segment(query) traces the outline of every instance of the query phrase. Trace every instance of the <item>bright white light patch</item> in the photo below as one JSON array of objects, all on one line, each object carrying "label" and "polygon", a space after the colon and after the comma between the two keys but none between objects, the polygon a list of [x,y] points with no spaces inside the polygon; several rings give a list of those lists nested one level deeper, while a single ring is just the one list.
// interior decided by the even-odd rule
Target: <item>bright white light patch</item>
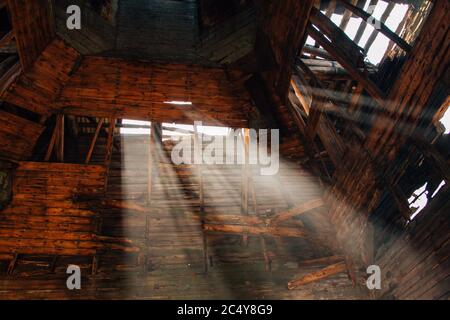
[{"label": "bright white light patch", "polygon": [[167,104],[180,105],[192,105],[192,102],[186,101],[167,101],[163,103]]},{"label": "bright white light patch", "polygon": [[444,134],[449,134],[450,132],[450,106],[448,106],[446,111],[443,116],[440,120],[440,121],[445,128],[445,130]]},{"label": "bright white light patch", "polygon": [[426,182],[422,187],[413,192],[411,196],[408,200],[411,209],[415,210],[415,211],[411,216],[411,220],[413,220],[426,206],[428,202],[428,198],[427,197],[428,191],[425,191],[427,186]]},{"label": "bright white light patch", "polygon": [[[149,135],[150,133],[150,128],[120,128],[120,134],[129,135]],[[134,120],[128,119],[123,119],[122,122],[123,125],[130,125],[148,127],[151,125],[151,122],[147,121]]]},{"label": "bright white light patch", "polygon": [[434,198],[438,193],[441,189],[441,188],[445,186],[446,182],[445,184],[445,180],[442,180],[441,182],[432,195],[431,198]]}]

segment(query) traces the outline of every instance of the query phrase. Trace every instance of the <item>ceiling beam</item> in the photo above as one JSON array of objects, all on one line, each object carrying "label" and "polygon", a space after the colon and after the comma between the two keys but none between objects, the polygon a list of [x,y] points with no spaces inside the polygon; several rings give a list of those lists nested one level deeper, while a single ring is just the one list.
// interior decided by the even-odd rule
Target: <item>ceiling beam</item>
[{"label": "ceiling beam", "polygon": [[15,0],[8,0],[8,7],[14,32],[16,37],[19,56],[23,68],[26,72],[30,68],[42,52],[55,36],[55,29],[54,25],[51,0],[35,0],[31,1]]},{"label": "ceiling beam", "polygon": [[[376,22],[379,23],[380,29],[376,29],[383,34],[407,52],[411,51],[411,46],[407,42],[401,38],[394,32],[389,29],[381,20]],[[373,16],[368,13],[362,9],[354,5],[346,0],[336,0],[339,2],[347,9],[356,15],[360,17],[367,23],[370,19],[374,19]]]}]

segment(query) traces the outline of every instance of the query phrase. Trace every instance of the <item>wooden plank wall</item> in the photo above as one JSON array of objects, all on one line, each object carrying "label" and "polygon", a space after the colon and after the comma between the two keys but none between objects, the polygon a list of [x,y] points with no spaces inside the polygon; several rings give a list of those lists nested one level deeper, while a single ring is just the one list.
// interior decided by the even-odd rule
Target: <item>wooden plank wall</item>
[{"label": "wooden plank wall", "polygon": [[[192,123],[197,120],[202,120],[204,124],[234,127],[247,127],[251,102],[245,91],[235,87],[228,79],[224,68],[209,68],[192,65],[170,64],[158,64],[137,61],[133,62],[114,58],[86,57],[81,60],[80,54],[60,40],[56,38],[41,55],[29,72],[21,75],[16,83],[11,86],[3,95],[3,100],[40,114],[47,115],[51,112],[87,116],[127,118],[165,122]],[[193,105],[178,105],[163,103],[172,101],[191,101]]]},{"label": "wooden plank wall", "polygon": [[85,194],[102,194],[104,189],[105,170],[103,166],[48,163],[21,162],[18,167],[13,177],[13,201],[6,209],[0,212],[0,250],[2,254],[79,255],[95,255],[98,250],[120,250],[134,252],[139,249],[124,240],[103,238],[96,235],[96,214],[88,208],[74,204],[73,197]]},{"label": "wooden plank wall", "polygon": [[55,36],[53,16],[51,0],[36,0],[32,1],[22,0],[8,0],[8,6],[16,39],[17,39],[17,46],[23,70],[28,70],[33,64],[42,52]]},{"label": "wooden plank wall", "polygon": [[38,139],[45,128],[44,126],[9,113],[0,110],[0,142],[1,140],[0,149],[0,155],[2,158],[16,160],[27,160],[32,154],[33,149]]},{"label": "wooden plank wall", "polygon": [[[204,124],[243,127],[247,125],[247,113],[249,102],[243,94],[238,95],[228,80],[224,69],[216,68],[208,68],[192,65],[166,64],[156,64],[144,62],[134,62],[112,58],[86,57],[80,67],[67,84],[62,91],[59,99],[55,105],[55,110],[70,114],[103,117],[110,117],[138,119],[162,122],[192,123],[197,120],[202,120]],[[171,101],[183,101],[192,102],[192,105],[176,105],[164,103]]]},{"label": "wooden plank wall", "polygon": [[[200,182],[197,167],[189,165],[174,166],[164,157],[157,157],[152,161],[157,169],[150,202],[147,198],[148,190],[149,136],[116,136],[119,149],[114,149],[108,177],[108,187],[105,200],[87,208],[80,202],[75,208],[70,200],[58,200],[58,193],[71,187],[47,187],[47,202],[58,203],[57,208],[41,206],[35,201],[41,197],[34,190],[21,183],[27,190],[20,193],[14,207],[0,214],[16,218],[17,229],[27,228],[23,219],[65,219],[47,221],[41,228],[51,230],[65,229],[67,235],[93,233],[92,228],[98,225],[97,237],[105,247],[113,239],[128,238],[140,249],[138,254],[105,248],[104,250],[88,251],[76,256],[59,256],[52,268],[51,256],[35,253],[21,255],[11,275],[0,274],[0,293],[5,299],[30,298],[84,298],[199,299],[203,298],[230,299],[283,299],[351,299],[367,297],[352,286],[346,272],[340,272],[326,279],[301,286],[295,290],[287,290],[288,281],[327,266],[327,258],[311,263],[304,260],[327,257],[333,254],[326,243],[334,242],[333,230],[328,219],[328,212],[321,207],[282,222],[281,227],[300,230],[308,229],[313,238],[253,234],[248,228],[247,244],[243,244],[243,233],[218,232],[211,229],[206,233],[208,273],[204,272],[204,233],[201,215]],[[232,225],[245,231],[245,221],[255,221],[285,210],[291,206],[322,197],[322,191],[315,178],[294,163],[284,163],[276,177],[262,177],[255,174],[251,183],[255,186],[257,208],[253,206],[252,195],[249,199],[249,216],[245,220],[241,212],[242,166],[215,165],[202,168],[206,224],[213,226]],[[67,264],[78,264],[82,269],[82,290],[68,291],[65,286]],[[90,143],[90,136],[85,136],[72,149],[69,144],[65,157],[70,161],[83,161]],[[77,169],[92,177],[99,175],[90,166],[59,165],[59,174]],[[92,163],[103,163],[106,137],[101,136],[92,156]],[[169,155],[174,144],[168,140],[163,143],[163,154]],[[4,264],[10,265],[15,256],[7,252],[3,256]],[[41,168],[56,168],[57,164],[40,164]],[[30,179],[38,173],[33,171],[26,176]],[[96,214],[101,225],[93,222]],[[61,181],[64,177],[51,177]],[[77,177],[85,177],[79,171]],[[33,206],[26,206],[32,200]]]},{"label": "wooden plank wall", "polygon": [[433,8],[417,40],[415,45],[403,67],[400,75],[391,89],[382,113],[379,113],[374,123],[373,128],[368,137],[367,145],[369,150],[373,150],[375,155],[385,154],[389,150],[389,159],[392,160],[399,148],[416,127],[433,91],[440,82],[448,84],[450,57],[448,53],[450,49],[450,1],[443,0],[434,2]]},{"label": "wooden plank wall", "polygon": [[[259,18],[261,31],[267,38],[271,48],[277,66],[268,77],[270,87],[274,87],[276,92],[281,99],[285,98],[288,92],[290,79],[292,72],[292,67],[295,58],[304,41],[306,40],[305,35],[306,28],[309,22],[309,17],[314,1],[310,0],[306,1],[300,1],[290,0],[285,2],[261,0],[256,2],[261,13]],[[258,52],[258,42],[257,44],[257,51],[260,56],[266,56],[271,53],[266,52]],[[270,50],[268,47],[264,49]]]},{"label": "wooden plank wall", "polygon": [[[437,299],[448,300],[450,296],[449,286],[450,254],[450,235],[449,231],[450,221],[450,188],[447,187],[438,194],[429,207],[422,211],[410,225],[405,230],[401,229],[377,230],[385,236],[379,240],[382,244],[376,256],[375,262],[382,269],[382,290],[378,295],[383,298],[390,299]],[[381,229],[376,224],[375,228]]]},{"label": "wooden plank wall", "polygon": [[[411,133],[416,129],[421,113],[428,107],[433,105],[433,86],[446,79],[448,72],[449,20],[449,1],[436,1],[428,19],[396,82],[391,89],[389,97],[382,111],[377,113],[378,117],[363,147],[359,144],[348,145],[349,150],[345,153],[341,163],[346,164],[337,169],[335,181],[330,197],[331,217],[339,233],[339,239],[357,260],[364,261],[365,265],[373,261],[373,257],[367,256],[366,246],[373,243],[368,230],[368,218],[379,205],[383,192],[388,190],[389,181],[395,177],[399,179],[402,173],[403,162],[395,162],[399,149],[411,137]],[[423,128],[432,125],[432,118],[421,118]],[[397,211],[397,215],[401,215],[401,211]]]},{"label": "wooden plank wall", "polygon": [[43,52],[28,72],[22,73],[15,83],[11,85],[5,93],[0,98],[5,101],[42,115],[49,115],[51,112],[51,107],[54,101],[57,97],[62,87],[69,79],[69,74],[81,56],[76,51],[68,46],[61,40],[55,39]]}]

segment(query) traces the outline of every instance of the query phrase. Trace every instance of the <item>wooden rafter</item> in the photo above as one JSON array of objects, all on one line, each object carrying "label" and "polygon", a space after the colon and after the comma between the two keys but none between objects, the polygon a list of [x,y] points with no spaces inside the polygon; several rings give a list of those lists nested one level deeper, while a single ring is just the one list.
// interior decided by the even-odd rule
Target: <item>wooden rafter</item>
[{"label": "wooden rafter", "polygon": [[306,232],[297,227],[295,228],[285,227],[250,226],[219,224],[204,224],[204,230],[209,231],[220,232],[224,233],[239,234],[246,233],[256,235],[263,235],[285,237],[294,237],[303,238],[307,237]]},{"label": "wooden rafter", "polygon": [[[202,227],[203,233],[202,231],[203,249],[203,257],[204,273],[206,274],[209,268],[208,249],[208,240],[207,235],[203,227],[204,226],[206,217],[205,212],[204,194],[203,173],[203,168],[202,164],[196,164],[196,174],[198,178],[199,184],[198,182],[199,188],[199,194],[200,214]],[[198,128],[196,124],[194,124],[194,146],[195,158],[204,161],[201,158],[201,151],[204,147],[200,144]]]},{"label": "wooden rafter", "polygon": [[10,31],[0,39],[0,48],[9,44],[14,38],[14,33],[12,30]]},{"label": "wooden rafter", "polygon": [[[340,28],[345,31],[346,28],[350,20],[352,13],[351,11],[345,11],[342,17],[341,24],[340,22],[339,28]],[[352,1],[348,4],[354,5],[359,1],[357,0],[349,0]]]},{"label": "wooden rafter", "polygon": [[306,275],[298,279],[293,280],[288,283],[288,289],[290,290],[295,289],[301,286],[324,279],[339,273],[347,271],[347,267],[345,262],[340,262],[328,266],[318,271],[313,272]]},{"label": "wooden rafter", "polygon": [[309,201],[301,204],[285,211],[277,213],[274,217],[270,218],[268,222],[269,225],[276,225],[282,222],[293,218],[294,217],[298,216],[314,209],[324,206],[324,201],[320,198],[318,199],[311,200]]},{"label": "wooden rafter", "polygon": [[[249,182],[250,178],[249,161],[249,148],[250,140],[249,129],[245,128],[247,129],[243,129],[243,137],[242,135],[244,151],[243,149],[244,157],[244,164],[242,167],[242,172],[241,193],[241,214],[244,216],[248,216],[249,212]],[[248,236],[245,232],[242,239],[244,245],[248,245]]]},{"label": "wooden rafter", "polygon": [[53,131],[46,154],[44,158],[44,161],[47,162],[50,160],[55,144],[56,144],[59,133],[58,133],[60,129],[60,125],[59,124],[61,123],[62,115],[57,115],[54,129],[53,130]]},{"label": "wooden rafter", "polygon": [[[387,19],[389,15],[388,8],[391,12],[393,8],[388,6],[387,10],[388,14],[382,16],[381,21],[377,21],[380,27],[379,31],[407,52],[411,51],[411,46],[407,42],[401,38],[394,32],[389,29],[384,23]],[[346,0],[338,0],[346,9],[360,17],[367,23],[370,19],[374,19],[370,14]],[[367,53],[367,51],[370,46],[366,45],[365,49]],[[372,42],[373,44],[373,39]]]},{"label": "wooden rafter", "polygon": [[328,52],[334,56],[337,61],[341,64],[354,79],[362,84],[367,92],[381,105],[384,105],[385,101],[385,94],[379,89],[375,83],[366,77],[366,75],[360,71],[358,69],[337,44],[330,41],[318,31],[312,27],[310,27],[309,30],[310,35],[324,47]]},{"label": "wooden rafter", "polygon": [[52,10],[52,5],[50,0],[21,1],[17,0],[8,0],[8,7],[14,32],[16,37],[19,56],[23,70],[29,70],[42,52],[55,36],[55,31]]},{"label": "wooden rafter", "polygon": [[[390,37],[395,38],[393,32],[388,28],[384,25],[384,24],[395,7],[396,3],[388,3],[387,7],[383,13],[380,20],[380,32],[381,32],[390,38]],[[364,51],[367,52],[369,51],[378,34],[378,30],[375,29],[371,34],[368,39],[364,47]],[[396,40],[401,47],[406,51],[408,52],[409,50],[406,42],[399,39],[402,39],[398,37]]]},{"label": "wooden rafter", "polygon": [[57,126],[59,127],[55,145],[56,147],[56,157],[58,162],[64,162],[65,132],[65,119],[64,115],[60,115],[57,119]]},{"label": "wooden rafter", "polygon": [[[353,41],[358,45],[366,29],[368,24],[363,20],[358,28],[354,38]],[[369,7],[373,7],[373,8],[378,4],[378,0],[370,0],[369,5]]]},{"label": "wooden rafter", "polygon": [[104,119],[102,118],[98,121],[97,126],[95,132],[90,145],[86,158],[85,162],[86,164],[90,162],[98,137],[103,125]]},{"label": "wooden rafter", "polygon": [[[354,67],[360,67],[364,66],[364,55],[361,48],[350,39],[345,32],[341,29],[321,12],[314,8],[311,13],[310,18],[311,23],[319,29],[324,36],[325,36],[335,45],[339,44],[339,48],[344,52],[346,57],[356,66]],[[332,53],[330,52],[324,47],[331,55]],[[319,42],[320,46],[322,44]]]}]

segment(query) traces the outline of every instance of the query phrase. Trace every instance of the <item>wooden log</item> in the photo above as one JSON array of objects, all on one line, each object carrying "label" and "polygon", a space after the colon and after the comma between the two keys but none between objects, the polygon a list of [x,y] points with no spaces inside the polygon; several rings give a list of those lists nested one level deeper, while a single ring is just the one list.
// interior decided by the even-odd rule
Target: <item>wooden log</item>
[{"label": "wooden log", "polygon": [[318,271],[310,273],[298,279],[293,280],[288,283],[288,289],[291,290],[296,289],[301,286],[324,279],[339,273],[345,272],[347,268],[345,262],[341,262],[334,264],[330,265]]},{"label": "wooden log", "polygon": [[298,265],[299,267],[310,266],[318,266],[325,265],[325,266],[333,264],[340,262],[342,262],[346,259],[342,256],[336,255],[332,255],[334,256],[330,256],[321,258],[305,260],[299,262]]},{"label": "wooden log", "polygon": [[278,213],[273,217],[269,219],[268,224],[271,225],[275,225],[292,218],[299,215],[303,214],[311,210],[324,206],[324,202],[321,198],[319,199],[315,199],[302,204],[290,209],[289,210]]},{"label": "wooden log", "polygon": [[256,235],[264,235],[284,237],[295,237],[302,238],[306,237],[306,233],[299,228],[278,227],[274,227],[254,226],[226,225],[212,224],[205,224],[204,227],[205,231],[229,233],[234,234],[241,234],[245,232],[249,234]]}]

